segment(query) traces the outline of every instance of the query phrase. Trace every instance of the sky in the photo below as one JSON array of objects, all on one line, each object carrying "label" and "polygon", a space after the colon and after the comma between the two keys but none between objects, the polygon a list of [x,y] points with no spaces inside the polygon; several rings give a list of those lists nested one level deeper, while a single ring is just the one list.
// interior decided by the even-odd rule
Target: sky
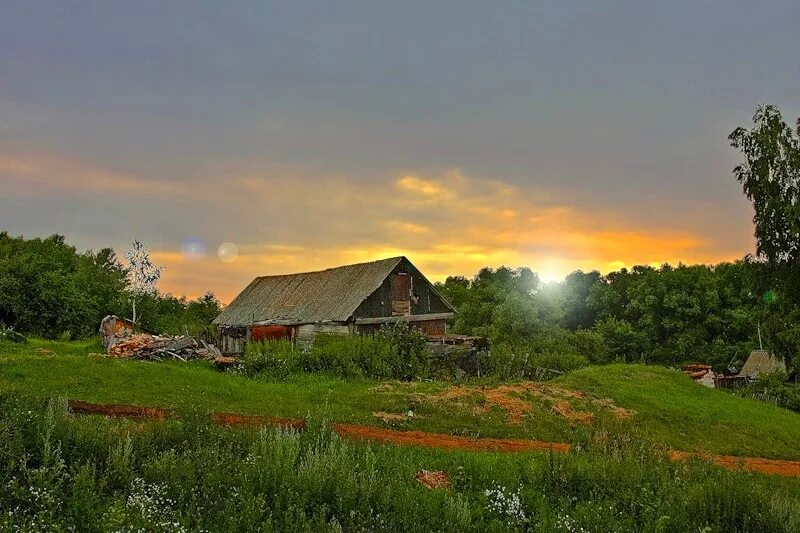
[{"label": "sky", "polygon": [[754,251],[751,209],[731,171],[740,159],[726,138],[737,125],[748,126],[757,104],[775,103],[791,125],[800,113],[800,3],[796,1],[548,2],[475,1],[201,2],[194,1],[84,2],[4,0],[0,20],[0,230],[31,237],[60,233],[81,250],[111,246],[121,255],[135,238],[149,245],[155,262],[166,266],[159,289],[193,298],[211,289],[226,303],[256,275],[305,271],[405,254],[432,280],[476,273],[482,266],[529,266],[548,281],[578,269],[606,272],[635,264],[706,263],[734,260]]}]

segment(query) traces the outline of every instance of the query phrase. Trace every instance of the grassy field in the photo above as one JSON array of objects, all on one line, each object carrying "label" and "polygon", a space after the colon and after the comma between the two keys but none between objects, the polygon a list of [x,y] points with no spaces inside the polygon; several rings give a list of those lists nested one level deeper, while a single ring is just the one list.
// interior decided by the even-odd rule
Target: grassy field
[{"label": "grassy field", "polygon": [[[723,470],[704,462],[673,462],[645,443],[632,439],[608,440],[568,454],[522,453],[516,454],[476,453],[356,443],[339,439],[314,417],[302,433],[269,429],[258,431],[213,426],[207,418],[179,414],[166,422],[137,422],[93,416],[69,417],[64,401],[48,401],[0,392],[0,531],[334,531],[402,531],[661,532],[797,531],[800,526],[800,481]],[[438,485],[430,489],[417,480],[427,471],[435,473]]]},{"label": "grassy field", "polygon": [[[800,414],[699,386],[678,372],[652,366],[618,365],[585,368],[544,384],[529,383],[505,384],[472,381],[460,384],[379,382],[367,380],[344,380],[323,375],[297,375],[276,382],[215,371],[209,364],[172,362],[159,363],[118,360],[90,354],[101,351],[97,341],[66,343],[33,340],[24,346],[0,342],[0,391],[47,397],[57,396],[102,403],[125,403],[205,411],[249,413],[283,417],[316,417],[339,421],[476,436],[517,437],[563,442],[584,442],[597,433],[636,433],[645,439],[683,450],[800,460]],[[415,416],[405,416],[410,409]]]}]

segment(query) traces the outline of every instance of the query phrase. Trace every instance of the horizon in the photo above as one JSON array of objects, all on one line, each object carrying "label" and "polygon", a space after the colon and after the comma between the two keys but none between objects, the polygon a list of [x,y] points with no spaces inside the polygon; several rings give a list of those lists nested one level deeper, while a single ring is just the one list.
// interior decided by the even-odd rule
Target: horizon
[{"label": "horizon", "polygon": [[150,246],[154,263],[166,266],[159,288],[163,292],[195,298],[210,290],[227,303],[256,276],[308,271],[405,254],[433,282],[454,274],[472,277],[481,267],[528,266],[545,281],[559,280],[574,270],[609,272],[636,265],[713,264],[740,259],[755,250],[751,207],[731,171],[740,158],[727,137],[736,126],[748,126],[758,103],[775,103],[791,125],[800,114],[800,72],[795,66],[797,3],[775,0],[766,19],[763,5],[679,2],[660,5],[485,5],[478,3],[310,6],[304,3],[217,7],[180,1],[167,6],[86,4],[67,9],[58,2],[9,2],[0,29],[0,229],[30,238],[59,233],[80,250],[111,247],[121,256],[135,238]]}]

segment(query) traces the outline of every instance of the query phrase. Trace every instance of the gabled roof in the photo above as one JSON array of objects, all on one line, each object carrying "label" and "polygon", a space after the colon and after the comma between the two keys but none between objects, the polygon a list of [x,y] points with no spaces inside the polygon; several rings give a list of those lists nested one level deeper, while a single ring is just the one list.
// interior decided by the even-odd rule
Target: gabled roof
[{"label": "gabled roof", "polygon": [[751,378],[755,378],[762,373],[769,373],[779,371],[786,371],[786,366],[783,359],[776,357],[765,350],[753,350],[750,354],[741,371],[741,374]]},{"label": "gabled roof", "polygon": [[363,301],[375,291],[399,263],[405,258],[401,256],[370,262],[337,267],[320,271],[285,275],[265,276],[254,279],[222,312],[212,323],[219,325],[248,325],[260,322],[279,324],[304,324],[331,321],[347,321]]}]

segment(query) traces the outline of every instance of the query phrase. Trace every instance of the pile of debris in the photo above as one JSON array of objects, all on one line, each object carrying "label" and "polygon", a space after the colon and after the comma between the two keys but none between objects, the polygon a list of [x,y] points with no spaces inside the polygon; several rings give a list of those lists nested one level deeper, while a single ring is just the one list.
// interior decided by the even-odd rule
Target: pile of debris
[{"label": "pile of debris", "polygon": [[112,357],[159,361],[167,359],[177,359],[185,362],[194,359],[216,360],[223,357],[221,353],[213,344],[208,344],[201,340],[199,345],[193,337],[187,335],[179,336],[157,335],[151,332],[145,331],[129,320],[111,315],[104,318],[100,325],[100,329],[106,354]]},{"label": "pile of debris", "polygon": [[687,364],[682,367],[682,371],[695,381],[710,388],[715,388],[715,375],[710,365],[702,364]]}]

